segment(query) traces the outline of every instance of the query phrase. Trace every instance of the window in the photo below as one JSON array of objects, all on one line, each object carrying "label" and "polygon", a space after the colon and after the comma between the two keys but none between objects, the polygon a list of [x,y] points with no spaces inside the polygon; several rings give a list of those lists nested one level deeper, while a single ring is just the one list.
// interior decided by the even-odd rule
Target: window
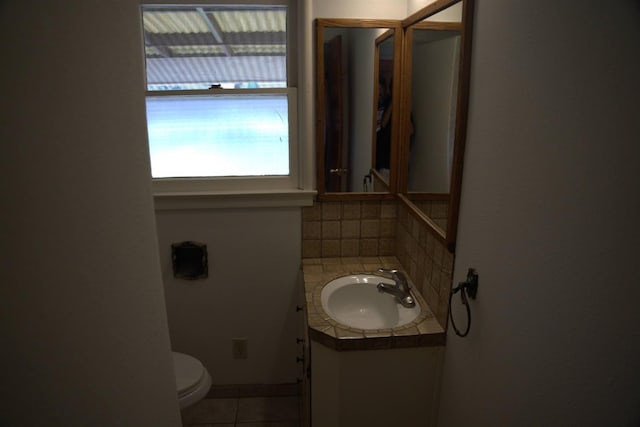
[{"label": "window", "polygon": [[142,9],[146,65],[146,106],[150,156],[155,188],[161,191],[189,191],[297,188],[296,90],[289,86],[287,52],[287,5],[200,5],[194,6],[144,5]]}]

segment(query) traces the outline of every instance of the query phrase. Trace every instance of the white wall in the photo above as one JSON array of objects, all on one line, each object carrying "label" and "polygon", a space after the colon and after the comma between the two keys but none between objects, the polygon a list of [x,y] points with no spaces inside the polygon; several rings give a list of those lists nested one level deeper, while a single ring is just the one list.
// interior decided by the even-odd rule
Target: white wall
[{"label": "white wall", "polygon": [[[462,1],[459,2],[432,16],[429,20],[451,22],[459,22],[462,15]],[[407,0],[406,16],[408,16],[435,2],[435,0]]]},{"label": "white wall", "polygon": [[[631,426],[640,423],[640,288],[637,275],[640,207],[637,164],[640,157],[640,111],[635,94],[640,93],[638,45],[640,38],[640,3],[583,1],[579,5],[560,2],[479,1],[476,12],[469,123],[454,281],[463,280],[467,267],[476,267],[481,277],[477,300],[472,303],[473,324],[468,338],[456,338],[450,327],[446,354],[440,426]],[[458,301],[455,313],[460,322],[465,322]]]},{"label": "white wall", "polygon": [[[301,253],[301,217],[299,208],[254,209],[222,209],[198,211],[158,211],[157,216],[160,256],[171,336],[174,350],[194,355],[209,369],[214,384],[262,384],[294,383],[300,374],[300,366],[296,362],[299,348],[295,340],[302,320],[294,307],[301,302],[297,295]],[[171,261],[171,244],[191,240],[206,244],[209,258],[209,278],[194,281],[174,279]],[[232,359],[232,338],[246,338],[248,342],[248,359]]]},{"label": "white wall", "polygon": [[436,0],[407,0],[407,5],[406,16],[408,16],[416,12],[429,4],[433,3]]},{"label": "white wall", "polygon": [[402,19],[406,17],[406,4],[405,0],[351,0],[347,1],[339,0],[305,0],[311,3],[311,9],[313,18],[352,18],[375,19]]},{"label": "white wall", "polygon": [[108,2],[30,2],[6,1],[0,5],[0,38],[6,42],[0,74],[1,111],[0,116],[1,173],[0,254],[0,322],[2,378],[0,382],[1,426],[49,425],[56,426],[105,425],[180,426],[155,234],[144,123],[143,71],[137,1],[121,0]]}]

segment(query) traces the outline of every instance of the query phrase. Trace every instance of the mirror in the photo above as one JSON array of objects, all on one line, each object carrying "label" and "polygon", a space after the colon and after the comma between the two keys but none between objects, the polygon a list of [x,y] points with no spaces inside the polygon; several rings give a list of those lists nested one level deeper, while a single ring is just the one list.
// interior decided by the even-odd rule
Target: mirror
[{"label": "mirror", "polygon": [[408,193],[449,193],[454,144],[457,94],[457,83],[459,58],[460,24],[449,24],[452,30],[435,28],[427,21],[411,27],[412,39],[411,53],[412,57],[410,114],[420,117],[419,127],[414,125],[414,131],[410,140],[408,174]]},{"label": "mirror", "polygon": [[374,130],[372,137],[373,156],[371,166],[373,168],[374,188],[376,183],[382,186],[389,187],[390,178],[392,127],[394,47],[394,30],[389,30],[378,37],[375,42],[374,80],[377,84],[374,90]]},{"label": "mirror", "polygon": [[454,251],[457,225],[463,155],[465,138],[468,97],[472,0],[454,0],[446,2],[437,2],[425,8],[403,21],[405,40],[403,103],[401,162],[403,169],[400,180],[400,198],[417,216],[425,221],[445,241],[450,251]]},{"label": "mirror", "polygon": [[[377,156],[377,121],[379,96],[385,96],[386,106],[399,103],[400,84],[391,77],[400,73],[402,42],[401,21],[391,20],[316,19],[316,118],[317,176],[318,198],[324,199],[352,197],[371,198],[393,198],[395,172],[391,165],[396,161],[394,151],[390,148],[399,130],[400,114],[390,115],[387,126],[389,150],[385,153],[390,165],[382,173],[374,168],[376,159],[384,161],[384,155]],[[381,93],[378,85],[379,76],[386,79],[387,85]]]}]

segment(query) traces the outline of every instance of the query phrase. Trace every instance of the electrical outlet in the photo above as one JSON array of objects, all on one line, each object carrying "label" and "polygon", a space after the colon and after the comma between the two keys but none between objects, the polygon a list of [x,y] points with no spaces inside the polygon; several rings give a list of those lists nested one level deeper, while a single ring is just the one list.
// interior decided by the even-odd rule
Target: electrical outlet
[{"label": "electrical outlet", "polygon": [[248,340],[245,338],[233,338],[232,341],[232,355],[234,359],[244,359],[248,358]]}]

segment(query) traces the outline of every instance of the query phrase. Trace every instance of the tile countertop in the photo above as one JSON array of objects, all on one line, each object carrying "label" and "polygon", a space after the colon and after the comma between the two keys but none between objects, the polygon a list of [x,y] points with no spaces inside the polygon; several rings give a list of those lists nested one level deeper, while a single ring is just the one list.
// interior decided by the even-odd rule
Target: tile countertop
[{"label": "tile countertop", "polygon": [[326,314],[321,305],[321,291],[325,284],[336,278],[351,274],[377,274],[379,268],[403,270],[396,257],[356,257],[352,258],[304,258],[302,263],[304,276],[305,304],[309,338],[337,351],[385,349],[430,346],[440,346],[445,344],[445,333],[426,303],[411,281],[409,282],[413,295],[421,306],[421,313],[416,320],[403,326],[389,329],[372,330],[352,328],[341,324],[332,319]]}]

